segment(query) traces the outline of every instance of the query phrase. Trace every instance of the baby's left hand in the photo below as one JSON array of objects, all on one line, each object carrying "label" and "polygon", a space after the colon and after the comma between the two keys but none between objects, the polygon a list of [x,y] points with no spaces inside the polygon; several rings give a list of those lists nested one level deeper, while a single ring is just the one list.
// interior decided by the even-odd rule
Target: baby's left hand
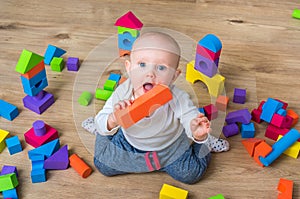
[{"label": "baby's left hand", "polygon": [[196,118],[191,121],[190,126],[193,136],[196,141],[202,141],[206,139],[211,130],[210,125],[210,123],[207,117],[205,117],[201,112]]}]

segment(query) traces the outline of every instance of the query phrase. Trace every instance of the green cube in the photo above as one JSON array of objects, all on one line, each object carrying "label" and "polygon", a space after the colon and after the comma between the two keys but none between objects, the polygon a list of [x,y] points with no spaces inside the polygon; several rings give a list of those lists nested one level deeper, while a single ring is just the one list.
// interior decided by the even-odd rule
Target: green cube
[{"label": "green cube", "polygon": [[101,89],[97,88],[99,89],[96,89],[95,97],[96,99],[105,100],[105,101],[112,95],[113,91],[112,91]]},{"label": "green cube", "polygon": [[300,19],[300,10],[296,9],[293,11],[292,17],[299,19]]},{"label": "green cube", "polygon": [[15,188],[18,184],[18,180],[16,176],[16,173],[9,173],[11,174],[1,175],[0,178],[0,192],[8,190]]},{"label": "green cube", "polygon": [[64,66],[64,61],[62,57],[54,57],[51,62],[50,65],[52,71],[62,72],[61,71],[63,70]]},{"label": "green cube", "polygon": [[138,30],[124,27],[118,26],[118,34],[123,34],[124,32],[128,32],[132,35],[131,36],[135,38],[139,36],[139,31]]},{"label": "green cube", "polygon": [[18,73],[24,74],[31,70],[33,68],[42,61],[43,61],[44,57],[43,57],[39,55],[29,51],[25,49],[24,49],[21,54],[19,58],[18,62],[16,66],[15,71],[20,72]]},{"label": "green cube", "polygon": [[218,195],[210,197],[209,199],[225,199],[223,195],[222,194],[218,194]]},{"label": "green cube", "polygon": [[106,80],[106,82],[104,84],[104,90],[113,91],[114,91],[116,86],[117,86],[117,82],[113,80]]}]

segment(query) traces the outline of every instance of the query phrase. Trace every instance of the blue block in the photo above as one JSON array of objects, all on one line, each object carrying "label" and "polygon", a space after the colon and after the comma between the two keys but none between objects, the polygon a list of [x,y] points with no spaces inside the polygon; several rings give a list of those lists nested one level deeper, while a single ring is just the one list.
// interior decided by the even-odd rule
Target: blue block
[{"label": "blue block", "polygon": [[121,75],[113,73],[111,73],[108,79],[108,80],[112,80],[116,82],[117,82],[118,85],[120,78],[121,80]]},{"label": "blue block", "polygon": [[198,109],[199,112],[204,114],[205,116],[205,111],[203,107],[199,108]]},{"label": "blue block", "polygon": [[31,177],[32,183],[36,183],[45,182],[46,180],[46,170],[44,169],[35,169],[37,170],[32,170],[31,173]]},{"label": "blue block", "polygon": [[44,55],[44,63],[48,65],[50,65],[51,61],[52,61],[53,57],[61,57],[62,55],[66,53],[66,51],[62,49],[55,46],[49,44],[46,51]]},{"label": "blue block", "polygon": [[48,83],[46,74],[46,70],[44,69],[36,75],[30,79],[28,79],[20,75],[22,83],[24,92],[30,96],[34,96],[38,94],[41,91],[48,86]]},{"label": "blue block", "polygon": [[49,157],[59,149],[60,147],[59,139],[56,139],[43,145],[37,148],[33,149],[29,151],[28,150],[29,159],[32,159],[33,156],[37,154],[46,156],[47,158]]},{"label": "blue block", "polygon": [[286,116],[287,115],[287,111],[284,109],[282,108],[278,110],[277,113],[278,114],[282,116]]},{"label": "blue block", "polygon": [[269,123],[270,123],[273,116],[277,111],[283,107],[283,103],[280,102],[274,99],[270,98],[269,97],[262,107],[262,113],[260,117],[260,119],[261,119]]},{"label": "blue block", "polygon": [[14,137],[7,138],[5,141],[9,151],[10,155],[13,155],[14,154],[22,151],[22,147],[19,139],[18,136],[12,136]]},{"label": "blue block", "polygon": [[16,188],[8,190],[2,192],[3,196],[4,199],[6,198],[17,199],[18,199],[18,195],[16,189]]},{"label": "blue block", "polygon": [[122,34],[118,34],[118,48],[121,49],[127,50],[131,51],[132,47],[133,44],[136,39],[136,37],[132,37],[132,36],[129,32],[125,32]]},{"label": "blue block", "polygon": [[1,116],[6,119],[11,121],[16,118],[19,114],[18,108],[14,105],[7,102],[1,99],[0,100],[0,116]]},{"label": "blue block", "polygon": [[201,39],[198,43],[200,45],[214,52],[215,53],[222,49],[222,44],[219,38],[216,36],[212,34],[207,34],[206,36]]},{"label": "blue block", "polygon": [[249,124],[242,124],[241,127],[241,134],[242,138],[254,138],[255,136],[255,130],[254,123],[250,122]]},{"label": "blue block", "polygon": [[205,75],[209,77],[213,77],[218,71],[218,65],[219,59],[217,59],[213,61],[197,53],[196,54],[195,63],[194,68]]}]

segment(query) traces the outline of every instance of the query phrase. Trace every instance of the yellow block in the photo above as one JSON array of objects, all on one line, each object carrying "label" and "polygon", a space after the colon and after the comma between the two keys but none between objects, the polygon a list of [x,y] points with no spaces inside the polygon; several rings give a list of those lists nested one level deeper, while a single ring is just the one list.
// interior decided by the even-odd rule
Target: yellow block
[{"label": "yellow block", "polygon": [[187,64],[186,75],[186,80],[192,83],[193,83],[198,80],[202,81],[207,87],[210,94],[211,95],[215,97],[217,97],[224,91],[224,87],[225,77],[219,74],[217,74],[212,77],[211,78],[207,76],[195,69],[194,68],[194,61],[192,61]]},{"label": "yellow block", "polygon": [[[297,141],[285,151],[284,150],[284,154],[285,154],[293,158],[297,159],[298,155],[299,155],[300,147],[300,142],[298,141]],[[279,135],[277,141],[283,137],[282,135]]]},{"label": "yellow block", "polygon": [[0,129],[0,152],[2,152],[6,146],[5,140],[9,134],[9,132],[4,130]]},{"label": "yellow block", "polygon": [[163,184],[163,186],[160,192],[160,196],[159,199],[187,199],[188,193],[188,191],[166,184]]}]

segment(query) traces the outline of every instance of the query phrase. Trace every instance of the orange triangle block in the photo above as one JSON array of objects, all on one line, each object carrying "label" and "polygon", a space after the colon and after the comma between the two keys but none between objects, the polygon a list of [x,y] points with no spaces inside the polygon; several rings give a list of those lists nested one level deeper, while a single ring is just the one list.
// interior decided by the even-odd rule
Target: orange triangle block
[{"label": "orange triangle block", "polygon": [[250,138],[248,139],[242,140],[242,143],[252,158],[254,154],[254,150],[256,146],[260,143],[265,141],[265,140],[257,138]]},{"label": "orange triangle block", "polygon": [[278,195],[278,199],[292,199],[293,197],[292,198],[293,190],[293,181],[281,178],[280,179],[277,189],[280,193]]}]

